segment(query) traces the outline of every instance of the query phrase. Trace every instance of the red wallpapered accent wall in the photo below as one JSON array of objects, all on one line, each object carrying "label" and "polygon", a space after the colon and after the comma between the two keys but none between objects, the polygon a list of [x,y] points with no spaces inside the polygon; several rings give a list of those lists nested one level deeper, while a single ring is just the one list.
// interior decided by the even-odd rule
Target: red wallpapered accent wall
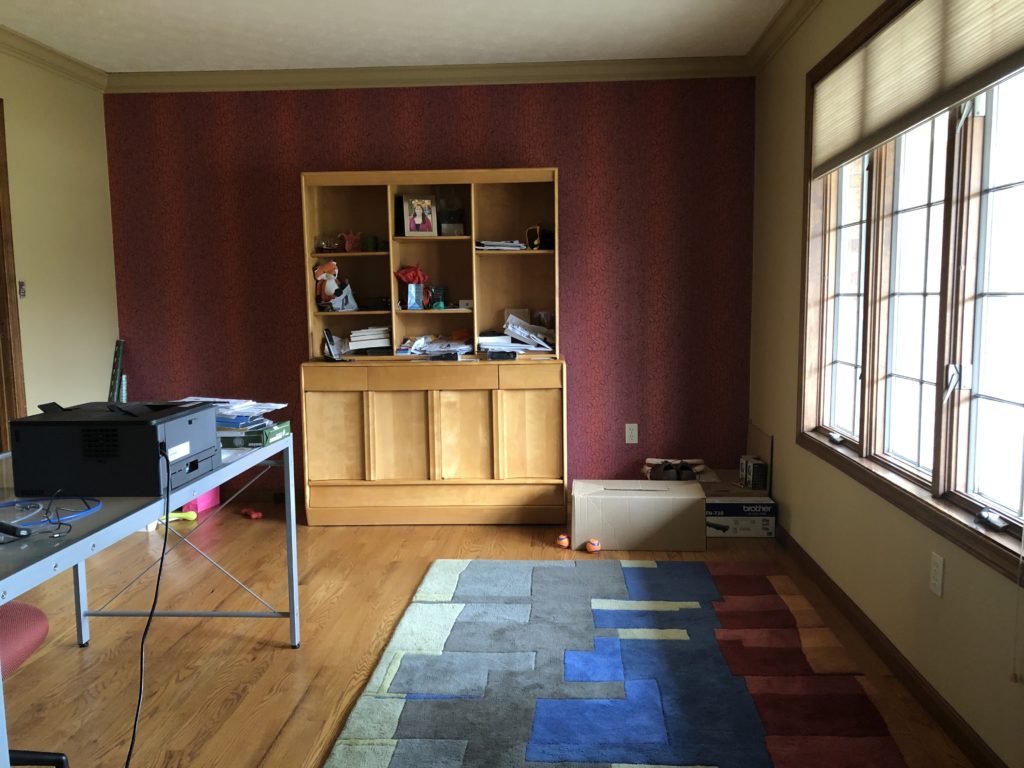
[{"label": "red wallpapered accent wall", "polygon": [[[703,457],[713,466],[734,467],[745,446],[748,405],[751,298],[754,83],[749,77],[643,82],[238,93],[107,95],[105,100],[119,319],[131,400],[160,399],[196,394],[286,402],[294,428],[300,425],[299,365],[306,357],[305,271],[299,177],[302,171],[556,166],[559,176],[561,346],[568,369],[568,446],[571,478],[636,478],[644,457]],[[624,445],[624,423],[639,423],[640,445]]]}]

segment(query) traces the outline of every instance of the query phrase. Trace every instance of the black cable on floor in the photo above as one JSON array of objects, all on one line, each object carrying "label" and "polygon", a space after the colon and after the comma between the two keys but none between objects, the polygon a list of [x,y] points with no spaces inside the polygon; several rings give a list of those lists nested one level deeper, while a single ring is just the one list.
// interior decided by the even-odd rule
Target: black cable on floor
[{"label": "black cable on floor", "polygon": [[160,453],[166,464],[166,484],[164,494],[164,512],[163,516],[164,534],[163,542],[152,603],[140,643],[140,653],[139,682],[138,697],[131,739],[125,763],[125,768],[130,768],[138,731],[144,694],[145,648],[147,637],[157,608],[162,574],[168,542],[171,482],[170,460],[165,450],[161,449]]}]

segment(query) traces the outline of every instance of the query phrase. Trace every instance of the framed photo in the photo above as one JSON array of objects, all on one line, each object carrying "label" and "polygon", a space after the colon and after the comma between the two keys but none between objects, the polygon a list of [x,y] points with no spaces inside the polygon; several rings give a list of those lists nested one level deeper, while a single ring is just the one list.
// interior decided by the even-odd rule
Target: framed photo
[{"label": "framed photo", "polygon": [[428,194],[414,194],[410,195],[403,195],[403,202],[405,225],[405,235],[410,236],[422,236],[429,237],[438,235],[437,210],[435,196]]}]

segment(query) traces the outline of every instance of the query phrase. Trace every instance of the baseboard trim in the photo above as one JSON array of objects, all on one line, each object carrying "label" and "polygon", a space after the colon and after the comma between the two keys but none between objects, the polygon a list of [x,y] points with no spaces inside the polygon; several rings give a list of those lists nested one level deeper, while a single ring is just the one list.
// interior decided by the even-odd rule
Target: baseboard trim
[{"label": "baseboard trim", "polygon": [[807,574],[863,636],[872,648],[967,757],[979,768],[1009,768],[1006,764],[898,649],[860,608],[828,575],[821,567],[783,527],[777,526],[777,539],[790,552],[798,566]]}]

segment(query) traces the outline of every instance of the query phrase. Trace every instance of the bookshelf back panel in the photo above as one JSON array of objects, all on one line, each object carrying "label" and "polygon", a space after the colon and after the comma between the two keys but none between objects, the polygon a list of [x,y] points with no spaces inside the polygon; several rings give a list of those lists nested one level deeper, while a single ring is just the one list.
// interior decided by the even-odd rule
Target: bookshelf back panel
[{"label": "bookshelf back panel", "polygon": [[[315,216],[308,235],[315,239],[319,235],[336,235],[349,231],[362,233],[363,237],[371,235],[381,240],[386,240],[388,233],[388,199],[386,186],[341,186],[314,188],[315,204]],[[312,252],[316,242],[306,243],[308,252]]]},{"label": "bookshelf back panel", "polygon": [[526,243],[526,228],[539,224],[545,229],[553,232],[555,228],[555,210],[554,187],[549,183],[498,183],[494,184],[476,184],[475,189],[475,238],[482,240],[519,240]]},{"label": "bookshelf back panel", "polygon": [[[381,304],[377,299],[382,298],[390,299],[390,283],[387,258],[383,256],[365,257],[348,257],[338,254],[310,260],[310,278],[314,283],[314,304],[315,302],[315,281],[313,277],[313,270],[317,264],[330,260],[335,261],[338,266],[338,278],[342,285],[347,278],[351,285],[353,294],[360,309],[387,309],[389,305]],[[318,310],[314,305],[314,311]]]},{"label": "bookshelf back panel", "polygon": [[[408,266],[418,265],[429,277],[426,285],[435,286],[443,286],[447,288],[447,302],[458,306],[459,299],[473,299],[473,291],[471,242],[467,240],[433,240],[425,238],[412,241],[400,241],[395,243],[394,256],[395,270]],[[393,278],[398,288],[400,303],[405,304],[405,284]]]},{"label": "bookshelf back panel", "polygon": [[555,261],[551,254],[535,253],[524,251],[510,254],[482,252],[477,255],[477,294],[479,298],[476,308],[479,330],[489,329],[500,330],[504,323],[504,309],[509,308],[527,308],[534,312],[541,310],[554,313],[556,307],[555,282]]},{"label": "bookshelf back panel", "polygon": [[404,338],[413,338],[425,335],[442,335],[450,337],[463,331],[467,333],[472,344],[473,322],[473,314],[466,312],[402,312],[397,315],[395,334],[396,345],[400,344]]}]

